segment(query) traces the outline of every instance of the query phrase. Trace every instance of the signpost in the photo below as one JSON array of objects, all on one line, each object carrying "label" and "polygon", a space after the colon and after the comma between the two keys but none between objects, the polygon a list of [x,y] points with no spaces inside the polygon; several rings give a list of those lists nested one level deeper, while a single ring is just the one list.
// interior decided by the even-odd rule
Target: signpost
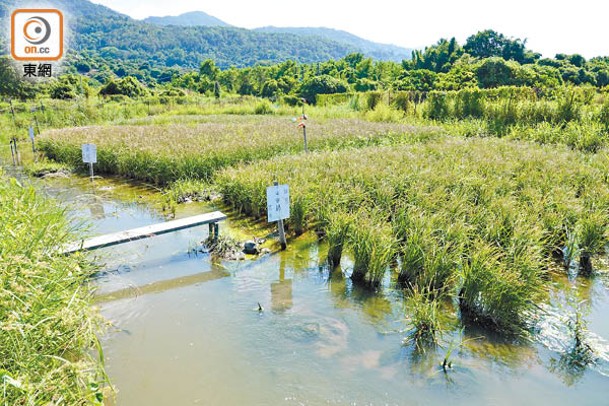
[{"label": "signpost", "polygon": [[274,186],[267,187],[267,206],[268,222],[278,222],[279,236],[282,250],[286,249],[287,245],[284,228],[283,220],[290,217],[290,210],[289,185],[279,185],[278,182],[274,182]]},{"label": "signpost", "polygon": [[29,128],[29,137],[32,143],[32,150],[34,154],[36,153],[35,142],[35,138],[34,129],[31,125]]},{"label": "signpost", "polygon": [[82,155],[84,163],[89,163],[90,169],[90,175],[91,181],[93,181],[94,173],[93,168],[93,164],[97,162],[97,150],[95,144],[82,144]]}]

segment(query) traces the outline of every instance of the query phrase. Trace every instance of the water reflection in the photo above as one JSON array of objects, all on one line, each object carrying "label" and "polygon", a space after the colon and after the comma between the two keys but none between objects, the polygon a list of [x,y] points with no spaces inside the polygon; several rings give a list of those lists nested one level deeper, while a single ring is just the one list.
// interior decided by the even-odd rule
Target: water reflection
[{"label": "water reflection", "polygon": [[286,260],[284,255],[281,254],[279,266],[279,280],[271,283],[271,294],[272,310],[275,312],[283,312],[292,308],[293,304],[292,291],[292,279],[286,279],[285,272],[286,274]]}]

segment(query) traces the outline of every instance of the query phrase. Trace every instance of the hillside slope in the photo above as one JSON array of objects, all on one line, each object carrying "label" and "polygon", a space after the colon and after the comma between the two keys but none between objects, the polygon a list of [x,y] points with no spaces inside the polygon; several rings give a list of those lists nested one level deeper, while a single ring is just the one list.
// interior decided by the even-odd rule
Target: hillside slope
[{"label": "hillside slope", "polygon": [[231,25],[213,16],[201,11],[194,11],[175,16],[161,16],[163,17],[151,16],[141,21],[152,24],[163,25],[190,26],[212,26],[229,27]]},{"label": "hillside slope", "polygon": [[355,35],[345,31],[322,27],[315,28],[311,27],[276,27],[271,26],[254,29],[255,31],[273,33],[285,33],[308,37],[320,37],[328,39],[353,46],[368,56],[381,60],[390,60],[400,62],[404,59],[409,59],[411,56],[412,49],[399,47],[395,45],[378,43],[364,39]]}]

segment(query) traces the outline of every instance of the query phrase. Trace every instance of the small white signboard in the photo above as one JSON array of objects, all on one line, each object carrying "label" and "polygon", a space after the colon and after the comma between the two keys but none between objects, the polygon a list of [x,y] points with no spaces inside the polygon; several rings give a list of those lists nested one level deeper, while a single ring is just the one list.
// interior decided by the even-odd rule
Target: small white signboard
[{"label": "small white signboard", "polygon": [[86,163],[97,163],[97,152],[96,145],[94,144],[83,144],[82,147],[82,152],[83,162]]},{"label": "small white signboard", "polygon": [[34,128],[30,126],[29,129],[29,137],[33,142],[34,140],[35,135],[34,132]]},{"label": "small white signboard", "polygon": [[290,217],[290,208],[289,185],[279,185],[267,187],[267,204],[268,222],[276,222]]}]

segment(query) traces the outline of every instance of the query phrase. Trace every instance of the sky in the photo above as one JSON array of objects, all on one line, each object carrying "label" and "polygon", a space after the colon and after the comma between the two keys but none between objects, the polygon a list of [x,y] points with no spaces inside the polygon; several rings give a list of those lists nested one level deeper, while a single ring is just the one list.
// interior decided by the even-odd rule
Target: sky
[{"label": "sky", "polygon": [[137,19],[153,16],[177,15],[188,11],[203,11],[237,27],[252,28],[265,26],[326,27],[344,30],[369,40],[412,48],[422,48],[435,43],[441,38],[455,38],[463,45],[467,37],[481,30],[492,29],[512,38],[527,39],[527,48],[542,53],[544,57],[553,57],[558,53],[578,53],[587,58],[609,55],[609,2],[605,0],[512,0],[508,1],[454,0],[375,0],[363,2],[352,0],[311,0],[296,2],[272,0],[92,0]]}]

